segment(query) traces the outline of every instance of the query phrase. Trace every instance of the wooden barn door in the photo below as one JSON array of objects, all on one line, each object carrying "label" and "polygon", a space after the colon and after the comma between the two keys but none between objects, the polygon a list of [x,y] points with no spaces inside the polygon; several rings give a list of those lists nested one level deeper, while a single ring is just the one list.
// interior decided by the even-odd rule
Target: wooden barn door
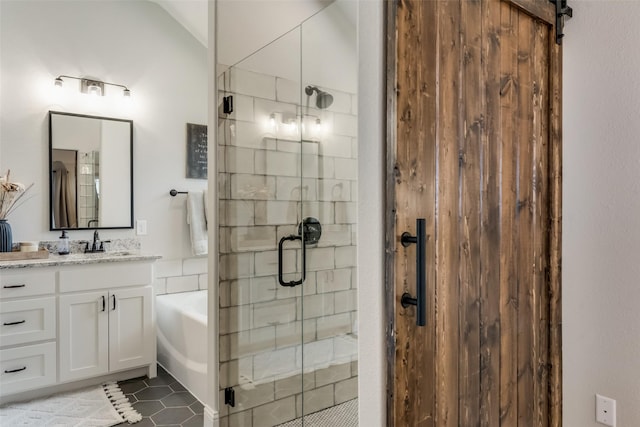
[{"label": "wooden barn door", "polygon": [[[554,5],[546,0],[401,0],[388,3],[388,208],[387,262],[388,326],[388,426],[474,426],[561,426],[560,248],[561,176],[561,48],[556,43]],[[425,293],[425,326],[416,325],[420,295],[416,283],[420,268],[417,256],[424,262]],[[425,245],[421,252],[418,220],[424,220]]]}]

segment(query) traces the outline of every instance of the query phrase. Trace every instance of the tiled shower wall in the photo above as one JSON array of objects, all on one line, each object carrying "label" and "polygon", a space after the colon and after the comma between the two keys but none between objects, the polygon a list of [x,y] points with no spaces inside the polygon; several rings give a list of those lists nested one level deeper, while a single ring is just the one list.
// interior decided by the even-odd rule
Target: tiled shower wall
[{"label": "tiled shower wall", "polygon": [[171,293],[194,291],[207,289],[207,274],[208,270],[206,257],[189,258],[170,260],[158,260],[155,265],[155,272],[154,287],[156,295]]},{"label": "tiled shower wall", "polygon": [[[99,159],[98,152],[77,152],[78,163],[77,168],[77,185],[78,189],[77,212],[79,227],[91,227],[89,220],[96,220],[99,218],[97,193],[96,190],[96,179],[99,179],[96,173],[99,169]],[[93,227],[97,224],[93,222]]]},{"label": "tiled shower wall", "polygon": [[[221,426],[273,426],[357,397],[356,209],[357,145],[356,95],[322,87],[334,96],[334,103],[326,110],[307,108],[307,96],[300,97],[300,83],[231,67],[220,80],[221,96],[233,95],[234,111],[230,115],[220,114],[219,126],[220,218],[220,388],[234,387],[236,407],[221,404]],[[322,223],[322,236],[318,244],[307,248],[306,279],[303,285],[292,288],[279,286],[277,278],[278,263],[277,246],[281,236],[297,234],[298,222],[311,215]],[[301,278],[301,242],[288,242],[283,253],[285,281]],[[304,126],[300,143],[301,115]],[[297,128],[288,122],[297,118]],[[308,103],[315,106],[315,94]]]}]

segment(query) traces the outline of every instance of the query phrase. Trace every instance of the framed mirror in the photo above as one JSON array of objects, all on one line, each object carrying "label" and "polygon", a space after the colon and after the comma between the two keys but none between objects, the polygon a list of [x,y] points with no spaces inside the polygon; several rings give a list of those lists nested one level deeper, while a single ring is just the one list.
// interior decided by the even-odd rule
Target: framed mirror
[{"label": "framed mirror", "polygon": [[129,120],[49,111],[49,166],[50,188],[50,230],[75,229],[108,229],[133,228],[133,121]]}]

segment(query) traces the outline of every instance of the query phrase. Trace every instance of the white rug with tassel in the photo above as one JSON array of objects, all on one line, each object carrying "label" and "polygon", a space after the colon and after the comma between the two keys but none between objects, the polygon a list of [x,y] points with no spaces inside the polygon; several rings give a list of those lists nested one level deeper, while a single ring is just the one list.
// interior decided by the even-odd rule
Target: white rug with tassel
[{"label": "white rug with tassel", "polygon": [[101,386],[65,393],[26,402],[8,404],[0,408],[0,426],[38,426],[75,427],[93,427],[112,426],[124,422],[135,423],[141,420],[141,416],[132,406],[115,381]]}]

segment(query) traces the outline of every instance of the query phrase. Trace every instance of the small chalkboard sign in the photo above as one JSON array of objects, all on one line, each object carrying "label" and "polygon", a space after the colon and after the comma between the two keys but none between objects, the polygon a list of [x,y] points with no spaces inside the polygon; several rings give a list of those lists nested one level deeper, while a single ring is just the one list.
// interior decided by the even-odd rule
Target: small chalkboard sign
[{"label": "small chalkboard sign", "polygon": [[187,123],[187,153],[186,178],[203,179],[207,179],[208,175],[208,165],[207,167],[208,155],[207,126],[203,125]]}]

